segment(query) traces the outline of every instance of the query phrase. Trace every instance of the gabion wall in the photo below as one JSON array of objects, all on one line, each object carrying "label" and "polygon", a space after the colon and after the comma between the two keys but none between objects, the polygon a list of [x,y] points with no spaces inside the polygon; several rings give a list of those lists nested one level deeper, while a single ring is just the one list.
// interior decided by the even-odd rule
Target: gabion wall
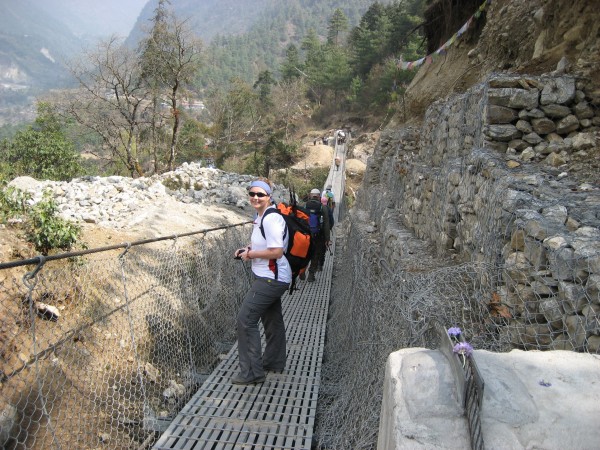
[{"label": "gabion wall", "polygon": [[494,280],[496,286],[487,307],[498,309],[511,323],[510,338],[516,348],[568,349],[600,353],[600,188],[595,180],[579,180],[559,164],[567,160],[585,159],[588,151],[599,146],[600,99],[587,94],[584,83],[567,76],[557,78],[496,75],[466,93],[434,104],[428,111],[422,129],[407,128],[389,132],[382,137],[368,167],[358,204],[372,219],[387,242],[380,251],[393,268],[403,256],[394,223],[401,223],[418,236],[434,243],[439,254],[452,253],[458,260],[484,263],[503,270]]}]

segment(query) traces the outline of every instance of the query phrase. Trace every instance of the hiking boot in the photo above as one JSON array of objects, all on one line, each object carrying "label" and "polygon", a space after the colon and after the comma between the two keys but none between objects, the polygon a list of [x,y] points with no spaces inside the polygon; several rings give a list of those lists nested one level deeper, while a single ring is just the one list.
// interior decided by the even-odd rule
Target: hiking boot
[{"label": "hiking boot", "polygon": [[314,273],[309,273],[307,280],[309,282],[313,282],[315,281],[315,277]]},{"label": "hiking boot", "polygon": [[265,375],[250,379],[246,379],[242,378],[240,374],[235,375],[231,380],[232,384],[239,385],[247,385],[263,383],[265,380]]},{"label": "hiking boot", "polygon": [[316,269],[316,272],[321,272],[323,267],[321,266],[323,265],[318,265]]}]

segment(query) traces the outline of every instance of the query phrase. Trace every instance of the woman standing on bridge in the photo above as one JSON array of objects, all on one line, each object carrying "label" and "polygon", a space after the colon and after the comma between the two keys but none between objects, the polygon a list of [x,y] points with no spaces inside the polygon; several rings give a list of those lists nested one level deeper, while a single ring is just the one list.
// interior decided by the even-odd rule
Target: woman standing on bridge
[{"label": "woman standing on bridge", "polygon": [[[240,372],[232,379],[232,383],[242,385],[260,383],[265,380],[265,370],[283,371],[286,361],[286,344],[285,327],[282,312],[281,297],[289,287],[292,277],[290,265],[284,255],[284,250],[287,246],[287,237],[285,221],[280,214],[268,214],[262,219],[267,208],[275,208],[271,200],[272,187],[267,179],[260,179],[252,182],[248,190],[249,200],[256,212],[250,244],[245,248],[236,250],[235,255],[245,261],[252,260],[253,284],[244,299],[237,317],[238,356]],[[258,323],[261,319],[265,331],[266,347],[263,355],[261,355],[261,342]],[[262,222],[264,237],[260,228]]]}]

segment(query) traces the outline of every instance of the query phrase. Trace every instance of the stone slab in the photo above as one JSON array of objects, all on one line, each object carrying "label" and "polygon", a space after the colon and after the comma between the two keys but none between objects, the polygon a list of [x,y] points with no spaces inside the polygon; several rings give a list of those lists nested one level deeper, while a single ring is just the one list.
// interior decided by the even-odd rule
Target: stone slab
[{"label": "stone slab", "polygon": [[[498,353],[476,350],[474,356],[485,384],[481,421],[485,449],[529,449],[562,450],[567,449],[600,449],[600,356],[564,351],[528,351],[514,350],[508,353]],[[410,348],[391,353],[387,361],[377,449],[383,450],[400,449],[465,449],[470,447],[467,423],[459,403],[450,365],[440,351],[420,348]]]}]

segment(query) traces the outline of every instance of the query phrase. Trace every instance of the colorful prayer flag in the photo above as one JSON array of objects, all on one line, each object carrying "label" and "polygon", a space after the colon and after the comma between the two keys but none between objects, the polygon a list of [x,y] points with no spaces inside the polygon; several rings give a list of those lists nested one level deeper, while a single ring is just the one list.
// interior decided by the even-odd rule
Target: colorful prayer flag
[{"label": "colorful prayer flag", "polygon": [[421,65],[425,62],[430,65],[437,55],[443,55],[447,53],[447,48],[454,44],[459,37],[467,31],[474,19],[478,19],[481,15],[481,14],[492,0],[486,0],[480,5],[478,9],[449,40],[433,53],[426,56],[418,60],[409,62],[405,62],[401,60],[397,63],[397,67],[402,68],[402,70],[408,70]]}]

